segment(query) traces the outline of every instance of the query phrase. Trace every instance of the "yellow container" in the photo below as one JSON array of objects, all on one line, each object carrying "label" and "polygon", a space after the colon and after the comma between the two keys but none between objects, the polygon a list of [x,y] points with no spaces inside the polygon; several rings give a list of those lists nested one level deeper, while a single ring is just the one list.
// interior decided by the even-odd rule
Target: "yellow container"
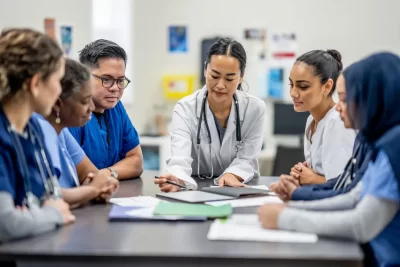
[{"label": "yellow container", "polygon": [[163,75],[162,80],[162,86],[164,94],[165,97],[170,100],[178,100],[194,92],[194,88],[196,75],[191,74],[189,75]]}]

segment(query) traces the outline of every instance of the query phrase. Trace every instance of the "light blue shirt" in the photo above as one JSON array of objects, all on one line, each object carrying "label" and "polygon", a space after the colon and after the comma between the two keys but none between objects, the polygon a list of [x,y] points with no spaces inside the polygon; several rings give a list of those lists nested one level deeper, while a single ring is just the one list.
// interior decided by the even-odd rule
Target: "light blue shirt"
[{"label": "light blue shirt", "polygon": [[[60,184],[62,187],[69,188],[75,187],[80,185],[80,184],[77,172],[76,167],[84,158],[86,156],[85,153],[68,130],[69,129],[63,129],[59,136],[58,135],[61,151],[61,155],[64,155],[64,160],[62,160],[62,171],[60,179]],[[69,176],[66,172],[68,168]],[[62,174],[65,173],[65,175]]]},{"label": "light blue shirt", "polygon": [[[396,202],[400,202],[400,188],[399,179],[395,177],[393,170],[388,157],[382,149],[378,154],[375,162],[371,162],[362,180],[363,182],[363,187],[361,197],[369,195],[382,199],[389,200]],[[392,220],[383,230],[380,234],[370,241],[370,244],[380,267],[393,266],[400,266],[400,211],[398,211]]]},{"label": "light blue shirt", "polygon": [[42,130],[46,135],[45,144],[52,158],[53,164],[56,170],[60,175],[59,180],[60,186],[64,188],[70,188],[75,187],[80,185],[78,175],[76,170],[76,166],[84,159],[85,153],[67,129],[63,129],[58,136],[53,126],[45,119],[39,115],[35,115],[40,119],[38,119],[40,126]]}]

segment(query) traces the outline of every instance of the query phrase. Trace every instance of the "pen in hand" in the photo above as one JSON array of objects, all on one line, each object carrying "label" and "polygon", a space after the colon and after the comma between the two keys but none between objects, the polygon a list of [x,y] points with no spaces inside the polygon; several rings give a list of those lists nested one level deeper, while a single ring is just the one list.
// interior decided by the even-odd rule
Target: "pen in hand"
[{"label": "pen in hand", "polygon": [[[166,183],[169,184],[177,186],[182,189],[186,189],[188,188],[184,185],[168,180],[166,180]],[[156,179],[160,179],[160,178],[159,176],[155,176]]]}]

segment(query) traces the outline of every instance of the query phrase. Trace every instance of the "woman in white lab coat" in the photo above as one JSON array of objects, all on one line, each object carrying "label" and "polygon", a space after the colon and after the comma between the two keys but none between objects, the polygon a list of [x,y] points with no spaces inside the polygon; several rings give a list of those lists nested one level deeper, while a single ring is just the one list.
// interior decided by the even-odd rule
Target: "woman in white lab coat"
[{"label": "woman in white lab coat", "polygon": [[[298,185],[315,184],[325,183],[329,179],[335,178],[342,173],[349,158],[351,157],[356,134],[354,130],[345,128],[343,121],[341,119],[332,96],[336,88],[336,81],[343,67],[340,53],[335,50],[314,50],[300,56],[296,61],[291,70],[289,79],[290,83],[290,94],[293,100],[295,112],[311,112],[306,124],[304,147],[305,162],[296,164],[290,171],[290,175],[298,181]],[[270,188],[278,193],[282,188],[275,184]],[[281,176],[281,180],[290,178],[290,176]]]},{"label": "woman in white lab coat", "polygon": [[171,136],[172,140],[171,157],[168,162],[167,173],[154,181],[165,192],[180,190],[177,186],[165,183],[168,180],[185,185],[188,189],[197,189],[197,183],[191,176],[213,179],[216,185],[242,186],[253,178],[259,176],[258,156],[261,150],[263,141],[266,110],[264,102],[242,91],[241,87],[246,63],[246,54],[242,45],[236,41],[226,38],[221,39],[211,46],[205,64],[205,71],[206,85],[201,89],[179,101],[176,105],[173,113]]}]

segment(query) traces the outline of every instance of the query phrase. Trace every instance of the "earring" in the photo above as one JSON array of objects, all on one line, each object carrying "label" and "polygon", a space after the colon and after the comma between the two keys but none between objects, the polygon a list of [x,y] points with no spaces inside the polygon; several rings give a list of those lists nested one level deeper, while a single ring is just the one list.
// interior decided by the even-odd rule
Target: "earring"
[{"label": "earring", "polygon": [[60,114],[58,110],[57,112],[55,122],[56,124],[60,124],[61,122],[60,115],[59,117]]}]

